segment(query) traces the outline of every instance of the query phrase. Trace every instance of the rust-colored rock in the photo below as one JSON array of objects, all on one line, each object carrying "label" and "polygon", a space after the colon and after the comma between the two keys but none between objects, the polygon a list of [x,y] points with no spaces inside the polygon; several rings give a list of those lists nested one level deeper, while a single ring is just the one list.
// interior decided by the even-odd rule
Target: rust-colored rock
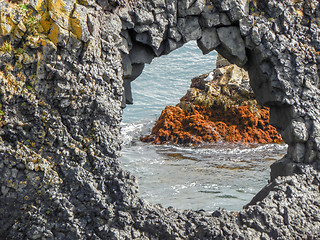
[{"label": "rust-colored rock", "polygon": [[191,87],[185,96],[181,98],[180,103],[176,106],[168,106],[163,110],[161,115],[154,126],[150,135],[140,138],[145,142],[151,142],[155,144],[171,143],[180,144],[197,144],[207,142],[227,141],[233,143],[239,142],[246,143],[277,143],[282,142],[282,138],[274,127],[269,124],[269,109],[258,105],[250,87],[247,73],[243,70],[234,65],[231,65],[216,69],[213,73],[214,79],[211,81],[205,81],[205,75],[192,79]]}]

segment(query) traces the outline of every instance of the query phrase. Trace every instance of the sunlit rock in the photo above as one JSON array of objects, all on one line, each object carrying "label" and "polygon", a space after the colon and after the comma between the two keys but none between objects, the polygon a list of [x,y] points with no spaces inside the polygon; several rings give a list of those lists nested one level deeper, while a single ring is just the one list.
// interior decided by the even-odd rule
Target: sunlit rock
[{"label": "sunlit rock", "polygon": [[279,134],[275,128],[269,124],[269,110],[258,105],[249,84],[248,73],[235,65],[229,65],[213,70],[213,80],[206,81],[206,74],[193,79],[190,88],[177,106],[169,106],[164,110],[154,126],[150,135],[142,138],[142,141],[158,144],[168,143],[183,144],[194,144],[207,143],[221,141],[249,143],[268,143],[281,142],[282,140]]}]

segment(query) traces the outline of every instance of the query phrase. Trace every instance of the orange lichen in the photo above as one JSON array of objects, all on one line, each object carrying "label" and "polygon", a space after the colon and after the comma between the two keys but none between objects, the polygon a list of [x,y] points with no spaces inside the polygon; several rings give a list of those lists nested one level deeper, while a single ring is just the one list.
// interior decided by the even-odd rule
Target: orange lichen
[{"label": "orange lichen", "polygon": [[228,65],[217,69],[213,71],[214,79],[210,81],[204,81],[207,74],[192,79],[191,87],[184,96],[180,99],[180,103],[176,106],[167,106],[156,123],[150,135],[140,139],[145,142],[151,142],[155,144],[171,143],[186,144],[197,144],[205,142],[209,142],[225,141],[233,143],[239,142],[246,143],[275,143],[282,142],[282,138],[274,127],[269,124],[269,109],[259,106],[254,98],[254,94],[249,86],[249,80],[247,72],[234,65]]},{"label": "orange lichen", "polygon": [[221,140],[233,143],[241,142],[244,143],[277,143],[282,142],[282,138],[274,127],[269,124],[269,108],[260,108],[259,113],[251,111],[249,106],[245,106],[233,107],[226,110],[220,106],[214,106],[209,109],[200,105],[195,105],[190,111],[184,111],[178,106],[167,106],[156,123],[150,135],[141,138],[142,141],[156,144],[171,143],[186,144],[188,143],[197,144],[205,142],[214,142]]}]

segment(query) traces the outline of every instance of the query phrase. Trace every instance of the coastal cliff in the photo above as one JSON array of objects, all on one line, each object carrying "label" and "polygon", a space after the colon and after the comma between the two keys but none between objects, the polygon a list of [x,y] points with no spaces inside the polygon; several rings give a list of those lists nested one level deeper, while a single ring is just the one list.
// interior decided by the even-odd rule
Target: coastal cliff
[{"label": "coastal cliff", "polygon": [[[314,0],[296,1],[263,0],[257,1],[219,0],[206,1],[179,0],[150,0],[142,1],[108,0],[27,0],[25,1],[0,1],[0,196],[0,236],[4,239],[230,239],[319,239],[320,200],[319,195],[320,178],[318,170],[320,163],[319,84],[320,38],[319,17],[320,3]],[[289,149],[285,158],[272,166],[272,181],[241,211],[236,215],[221,209],[211,213],[200,211],[168,209],[152,205],[137,197],[138,186],[135,177],[122,169],[117,159],[120,154],[121,146],[120,124],[123,106],[132,102],[130,83],[143,71],[144,64],[151,62],[153,58],[169,53],[192,40],[197,40],[199,48],[205,53],[216,50],[231,62],[248,70],[251,86],[259,103],[270,108],[270,120],[280,132]]]},{"label": "coastal cliff", "polygon": [[269,109],[259,106],[250,87],[248,73],[235,65],[228,65],[216,69],[212,72],[192,79],[190,88],[185,95],[176,106],[168,106],[162,111],[161,115],[155,124],[150,135],[140,138],[144,142],[151,142],[155,144],[171,143],[186,144],[190,144],[210,143],[220,141],[225,141],[233,143],[278,143],[282,141],[281,137],[275,128],[269,124]]}]

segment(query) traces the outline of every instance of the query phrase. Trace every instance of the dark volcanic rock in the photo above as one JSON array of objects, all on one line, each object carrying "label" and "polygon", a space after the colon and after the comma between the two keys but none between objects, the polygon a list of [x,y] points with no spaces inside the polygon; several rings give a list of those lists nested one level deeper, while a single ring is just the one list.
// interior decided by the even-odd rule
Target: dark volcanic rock
[{"label": "dark volcanic rock", "polygon": [[[316,0],[296,1],[264,0],[259,1],[217,0],[210,1],[176,0],[156,0],[136,1],[114,0],[62,0],[56,1],[30,0],[28,6],[18,1],[0,1],[0,159],[0,235],[2,239],[213,239],[319,239],[319,175],[317,171],[320,159],[319,88],[319,53],[320,49],[319,26],[320,3]],[[144,64],[150,62],[154,57],[169,53],[191,39],[197,40],[204,54],[214,48],[226,58],[249,70],[251,85],[260,104],[270,107],[272,121],[289,145],[289,150],[285,160],[274,165],[272,171],[274,180],[253,200],[252,204],[236,216],[223,210],[218,210],[212,214],[201,211],[183,211],[150,205],[137,197],[137,185],[133,176],[122,170],[118,162],[121,140],[120,134],[121,108],[126,102],[131,103],[130,83],[142,72]],[[275,177],[288,174],[294,175],[285,177]],[[229,31],[232,38],[226,38]]]}]

